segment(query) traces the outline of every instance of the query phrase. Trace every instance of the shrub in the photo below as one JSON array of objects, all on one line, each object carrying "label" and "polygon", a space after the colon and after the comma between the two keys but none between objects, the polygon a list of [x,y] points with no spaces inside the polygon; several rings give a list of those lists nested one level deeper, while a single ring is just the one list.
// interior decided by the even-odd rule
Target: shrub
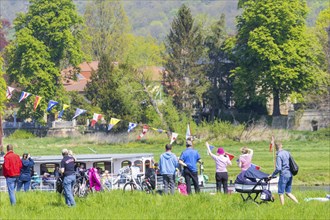
[{"label": "shrub", "polygon": [[11,137],[9,138],[18,139],[25,139],[34,138],[35,136],[35,135],[28,131],[24,130],[21,130],[19,129],[17,130],[9,136]]}]

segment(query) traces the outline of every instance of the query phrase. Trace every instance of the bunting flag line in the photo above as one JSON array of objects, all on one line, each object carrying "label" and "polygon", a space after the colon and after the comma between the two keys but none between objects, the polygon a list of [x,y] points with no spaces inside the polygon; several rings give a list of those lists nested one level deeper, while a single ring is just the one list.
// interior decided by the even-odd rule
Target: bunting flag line
[{"label": "bunting flag line", "polygon": [[191,125],[187,124],[186,136],[186,140],[191,137],[191,133],[190,126]]},{"label": "bunting flag line", "polygon": [[13,90],[14,92],[15,88],[8,86],[7,89],[6,93],[6,97],[7,99],[11,99],[11,98],[13,94]]},{"label": "bunting flag line", "polygon": [[87,112],[87,111],[83,109],[77,108],[74,116],[72,119],[72,120],[79,116],[80,115],[86,112]]},{"label": "bunting flag line", "polygon": [[19,104],[22,100],[26,99],[29,95],[32,95],[30,93],[22,91],[19,101]]},{"label": "bunting flag line", "polygon": [[228,156],[230,160],[234,160],[233,159],[235,156],[227,152],[225,152],[225,156],[226,154]]},{"label": "bunting flag line", "polygon": [[134,129],[137,125],[136,123],[129,122],[128,131],[127,130],[128,133]]},{"label": "bunting flag line", "polygon": [[254,169],[260,170],[261,168],[261,167],[252,163],[251,162],[251,167],[256,168]]},{"label": "bunting flag line", "polygon": [[147,132],[149,128],[149,126],[148,125],[144,125],[142,131],[142,132],[138,137],[137,139],[140,140]]},{"label": "bunting flag line", "polygon": [[114,126],[121,120],[116,118],[111,118],[108,126],[108,131],[110,131],[113,127]]},{"label": "bunting flag line", "polygon": [[63,107],[58,116],[58,119],[62,118],[63,115],[65,110],[71,105],[63,104]]},{"label": "bunting flag line", "polygon": [[94,113],[93,116],[93,120],[92,118],[91,125],[92,127],[96,125],[94,124],[98,123],[96,122],[102,118],[102,114],[100,114]]},{"label": "bunting flag line", "polygon": [[36,96],[33,107],[33,110],[36,111],[36,109],[38,106],[42,98],[43,97],[37,96]]},{"label": "bunting flag line", "polygon": [[175,141],[176,141],[178,134],[179,133],[176,133],[172,132],[170,144],[171,144]]},{"label": "bunting flag line", "polygon": [[52,108],[58,104],[58,102],[53,100],[50,100],[48,104],[47,111],[48,112],[50,112]]}]

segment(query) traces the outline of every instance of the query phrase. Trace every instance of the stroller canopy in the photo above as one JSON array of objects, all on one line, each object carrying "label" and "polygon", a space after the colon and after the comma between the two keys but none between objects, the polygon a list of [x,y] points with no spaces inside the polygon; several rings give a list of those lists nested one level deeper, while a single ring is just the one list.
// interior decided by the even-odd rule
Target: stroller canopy
[{"label": "stroller canopy", "polygon": [[236,177],[235,183],[240,184],[255,184],[257,181],[257,179],[267,179],[269,175],[261,171],[254,168],[255,167],[251,167],[247,169],[249,170],[243,171]]}]

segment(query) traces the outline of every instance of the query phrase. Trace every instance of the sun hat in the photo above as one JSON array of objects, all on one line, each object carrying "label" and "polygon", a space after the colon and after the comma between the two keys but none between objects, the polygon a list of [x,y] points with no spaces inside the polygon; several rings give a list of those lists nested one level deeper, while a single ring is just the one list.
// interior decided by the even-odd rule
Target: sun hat
[{"label": "sun hat", "polygon": [[220,147],[221,148],[218,148],[217,152],[218,154],[223,155],[225,153],[224,149]]}]

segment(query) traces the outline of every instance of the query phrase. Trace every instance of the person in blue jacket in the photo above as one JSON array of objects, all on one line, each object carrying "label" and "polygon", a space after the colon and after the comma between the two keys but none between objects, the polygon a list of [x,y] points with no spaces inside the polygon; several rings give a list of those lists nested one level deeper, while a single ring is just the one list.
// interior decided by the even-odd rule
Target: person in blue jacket
[{"label": "person in blue jacket", "polygon": [[161,174],[163,178],[164,188],[164,193],[167,194],[169,189],[171,194],[174,194],[175,188],[175,175],[176,169],[178,166],[178,160],[175,154],[171,152],[172,148],[172,144],[166,144],[165,148],[166,152],[162,154],[161,153],[159,165],[160,173]]},{"label": "person in blue jacket", "polygon": [[22,162],[22,166],[19,177],[17,187],[17,191],[20,191],[23,185],[24,188],[24,191],[28,191],[30,189],[31,181],[31,175],[34,164],[34,162],[33,160],[28,153],[24,153],[21,160]]}]

